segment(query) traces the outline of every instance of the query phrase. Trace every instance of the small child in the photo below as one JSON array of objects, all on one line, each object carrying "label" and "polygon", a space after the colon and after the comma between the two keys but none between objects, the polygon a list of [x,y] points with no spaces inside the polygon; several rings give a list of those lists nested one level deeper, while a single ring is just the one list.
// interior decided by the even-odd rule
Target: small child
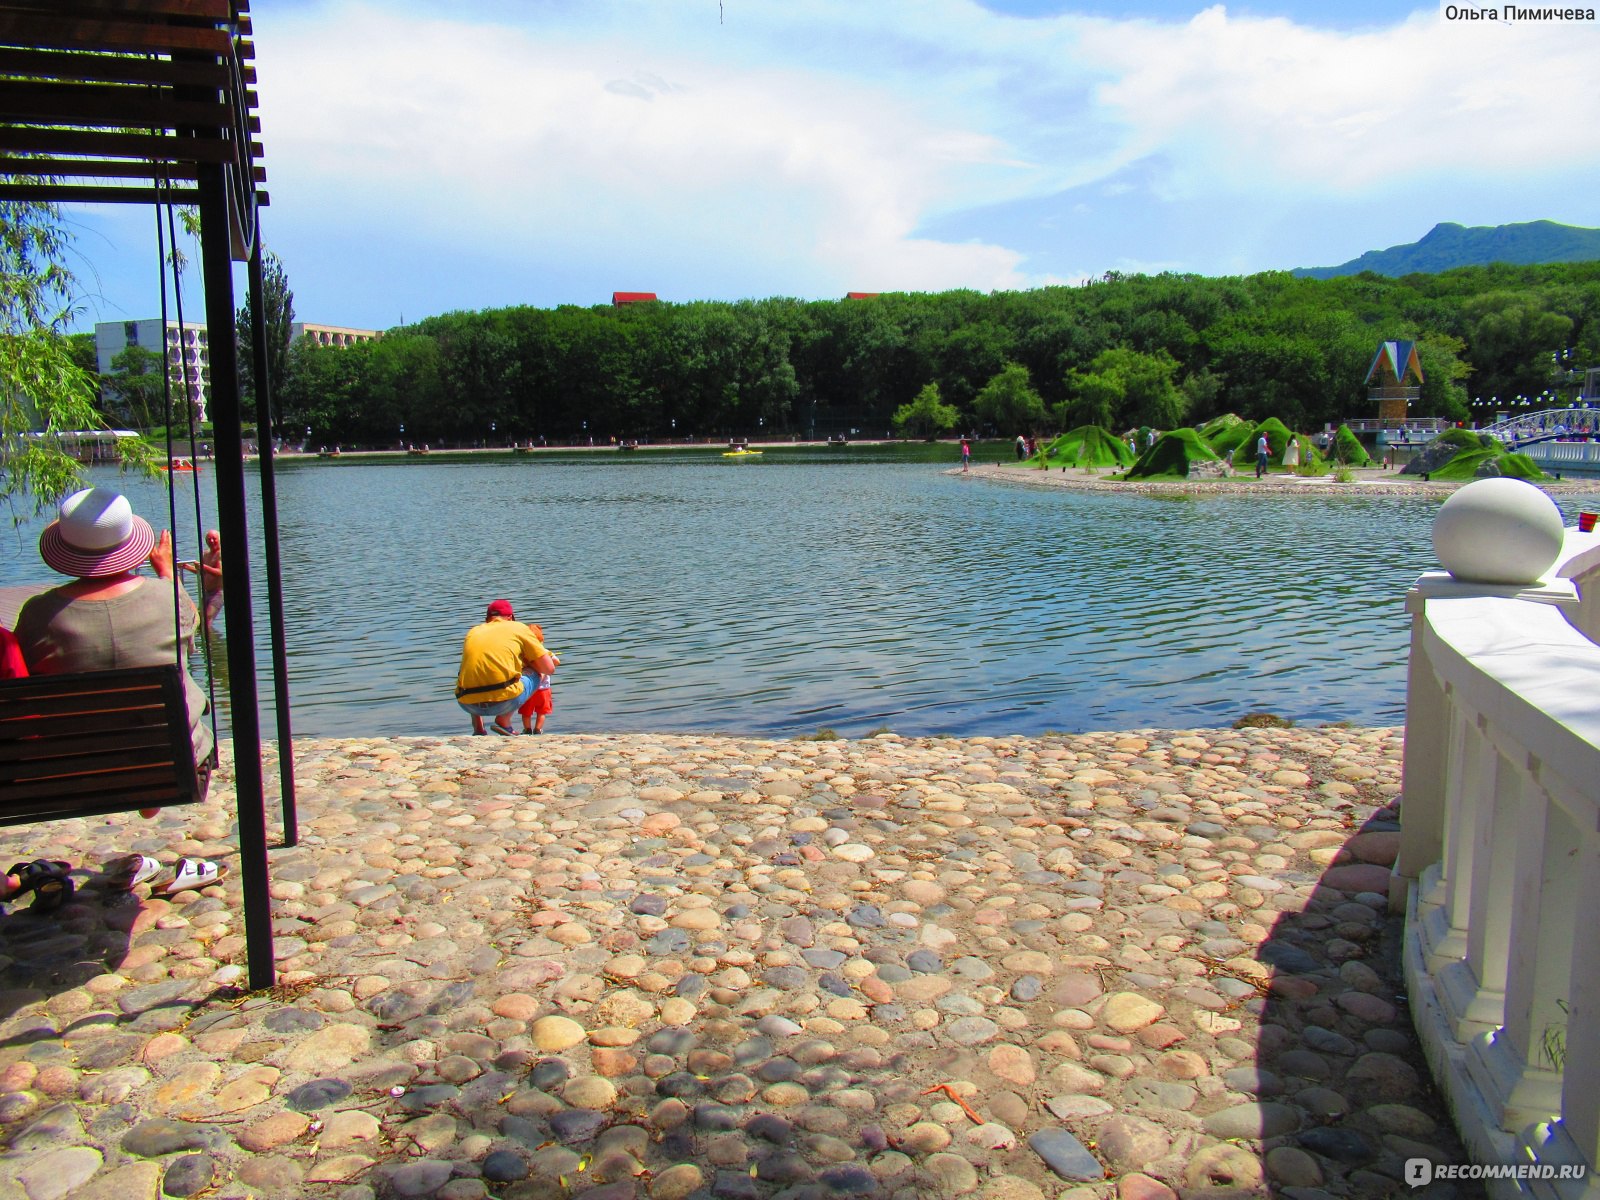
[{"label": "small child", "polygon": [[[545,719],[553,710],[552,675],[539,673],[536,688],[531,699],[531,711],[535,719],[531,727],[527,726],[528,713],[524,713],[524,723],[523,734],[528,735],[542,733]],[[528,627],[541,644],[545,643],[542,625],[530,623]],[[546,647],[546,651],[554,662],[559,666],[560,658]]]}]

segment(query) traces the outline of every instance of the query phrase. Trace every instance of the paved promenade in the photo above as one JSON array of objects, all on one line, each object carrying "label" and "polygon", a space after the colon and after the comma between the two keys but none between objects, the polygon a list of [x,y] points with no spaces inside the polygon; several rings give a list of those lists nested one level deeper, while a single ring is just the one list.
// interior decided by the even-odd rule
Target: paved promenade
[{"label": "paved promenade", "polygon": [[[668,735],[312,740],[297,745],[302,845],[272,852],[279,987],[247,995],[227,762],[204,807],[0,830],[0,863],[48,856],[78,865],[79,898],[56,915],[0,918],[0,1200],[154,1200],[158,1197],[723,1198],[874,1196],[1154,1200],[1265,1191],[1299,1200],[1394,1194],[1406,1158],[1462,1159],[1420,1057],[1397,981],[1398,928],[1382,895],[1395,847],[1400,731],[1329,728],[995,738],[790,742]],[[210,891],[106,905],[92,865],[118,851],[213,857],[233,873]]]}]

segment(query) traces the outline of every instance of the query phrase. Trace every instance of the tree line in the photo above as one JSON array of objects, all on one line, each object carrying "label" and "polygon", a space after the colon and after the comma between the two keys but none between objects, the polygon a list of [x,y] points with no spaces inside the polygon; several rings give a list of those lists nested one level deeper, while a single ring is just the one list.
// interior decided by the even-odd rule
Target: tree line
[{"label": "tree line", "polygon": [[[1112,429],[1197,424],[1226,411],[1306,429],[1372,413],[1363,381],[1381,340],[1417,341],[1426,379],[1415,415],[1488,421],[1492,409],[1574,396],[1585,365],[1600,365],[1600,262],[1523,267],[1499,265],[1394,279],[1368,274],[1318,281],[1275,271],[1246,277],[1108,275],[1090,284],[1014,292],[893,293],[838,301],[765,300],[458,311],[387,331],[381,339],[343,348],[287,339],[293,301],[280,263],[267,296],[280,435],[319,444],[456,443],[793,436],[930,434],[956,429],[1011,435],[1095,424]],[[241,322],[241,361],[249,364],[248,323]]]}]

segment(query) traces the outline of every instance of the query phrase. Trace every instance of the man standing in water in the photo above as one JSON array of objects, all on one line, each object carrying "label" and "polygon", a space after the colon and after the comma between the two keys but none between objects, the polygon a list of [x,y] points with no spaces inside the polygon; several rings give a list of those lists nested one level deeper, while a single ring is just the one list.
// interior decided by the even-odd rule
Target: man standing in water
[{"label": "man standing in water", "polygon": [[205,547],[201,559],[178,563],[179,568],[198,575],[202,594],[202,608],[206,629],[211,628],[223,604],[223,576],[220,546],[220,532],[213,528],[205,533]]}]

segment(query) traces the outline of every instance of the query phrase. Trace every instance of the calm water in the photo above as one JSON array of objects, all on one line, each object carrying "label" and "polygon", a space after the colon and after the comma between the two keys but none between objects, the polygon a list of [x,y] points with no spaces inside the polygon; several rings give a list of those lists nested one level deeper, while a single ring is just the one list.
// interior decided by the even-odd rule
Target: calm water
[{"label": "calm water", "polygon": [[[469,726],[451,698],[461,636],[497,595],[511,598],[520,617],[544,623],[548,642],[563,658],[551,731],[681,730],[793,735],[827,727],[849,736],[886,726],[904,734],[969,734],[1223,725],[1256,708],[1302,719],[1396,724],[1404,716],[1405,588],[1434,562],[1428,534],[1437,499],[1353,496],[1165,498],[1093,495],[989,484],[943,474],[943,465],[818,451],[747,462],[661,460],[648,453],[603,458],[278,464],[295,732],[315,736],[461,733]],[[54,581],[37,561],[34,523],[0,545],[0,585]],[[159,486],[121,479],[140,513],[164,525],[166,504]],[[265,608],[258,600],[258,660],[266,660]],[[192,500],[184,493],[179,529],[192,525]],[[1569,520],[1589,496],[1560,499]],[[192,533],[183,532],[179,557],[194,557]],[[205,474],[203,512],[215,512]]]}]

